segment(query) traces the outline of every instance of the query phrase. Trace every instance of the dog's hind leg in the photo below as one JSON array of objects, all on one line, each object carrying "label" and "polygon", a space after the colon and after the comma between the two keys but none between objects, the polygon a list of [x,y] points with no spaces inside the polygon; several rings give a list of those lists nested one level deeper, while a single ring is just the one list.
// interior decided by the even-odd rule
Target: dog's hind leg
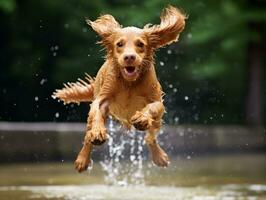
[{"label": "dog's hind leg", "polygon": [[57,98],[61,100],[65,103],[72,103],[89,102],[93,100],[94,93],[93,92],[93,88],[94,80],[87,74],[86,73],[85,81],[80,79],[78,79],[78,81],[74,83],[70,83],[64,84],[65,87],[61,89],[56,90],[53,94],[52,96],[53,98]]},{"label": "dog's hind leg", "polygon": [[161,126],[162,118],[164,111],[164,106],[162,102],[158,101],[157,101],[147,105],[143,110],[139,111],[137,111],[135,115],[131,118],[131,122],[136,129],[141,130],[147,130],[146,136],[145,137],[145,141],[148,147],[152,157],[153,162],[158,166],[162,167],[166,167],[169,163],[169,159],[167,155],[163,149],[161,148],[157,142],[157,138],[156,137],[157,133]]}]

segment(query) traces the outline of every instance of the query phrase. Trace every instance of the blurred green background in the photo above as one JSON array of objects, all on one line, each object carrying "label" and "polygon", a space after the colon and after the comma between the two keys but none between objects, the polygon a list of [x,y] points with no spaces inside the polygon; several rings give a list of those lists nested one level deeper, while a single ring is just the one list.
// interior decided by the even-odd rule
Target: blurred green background
[{"label": "blurred green background", "polygon": [[79,77],[83,79],[85,71],[94,77],[103,62],[104,50],[95,42],[99,39],[91,28],[86,25],[85,18],[95,20],[100,14],[110,13],[124,26],[132,25],[142,27],[148,23],[158,23],[161,10],[169,4],[182,8],[188,15],[185,31],[181,34],[179,42],[158,50],[156,58],[156,67],[159,79],[166,94],[165,99],[167,110],[165,121],[170,124],[225,124],[266,125],[263,115],[266,106],[265,58],[266,34],[266,0],[229,0],[217,1],[209,0],[195,1],[181,0],[169,1],[153,0],[149,1],[137,0],[99,0],[95,1],[57,0],[36,1],[32,0],[0,0],[0,101],[0,121],[85,121],[89,107],[87,104],[65,106],[50,97],[55,88],[61,88],[63,82],[74,81]]}]

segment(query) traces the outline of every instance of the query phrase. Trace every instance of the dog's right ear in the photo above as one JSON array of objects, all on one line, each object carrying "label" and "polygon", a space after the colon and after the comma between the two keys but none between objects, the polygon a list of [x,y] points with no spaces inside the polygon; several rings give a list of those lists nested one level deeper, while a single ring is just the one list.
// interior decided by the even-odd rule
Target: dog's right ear
[{"label": "dog's right ear", "polygon": [[121,25],[117,22],[113,16],[107,14],[105,15],[100,16],[97,20],[93,21],[89,20],[86,20],[87,24],[91,26],[98,34],[102,39],[102,43],[105,44],[106,42],[110,42],[108,38],[119,29],[121,28]]}]

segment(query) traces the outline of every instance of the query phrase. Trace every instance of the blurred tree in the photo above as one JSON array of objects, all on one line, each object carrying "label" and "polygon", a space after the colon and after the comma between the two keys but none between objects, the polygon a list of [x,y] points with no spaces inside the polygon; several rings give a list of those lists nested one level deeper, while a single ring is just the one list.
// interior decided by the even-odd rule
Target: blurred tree
[{"label": "blurred tree", "polygon": [[156,61],[158,74],[166,94],[165,98],[168,112],[166,116],[166,122],[174,124],[183,123],[204,123],[208,124],[219,123],[239,123],[258,124],[263,122],[262,110],[265,97],[261,94],[265,84],[262,74],[264,58],[263,53],[265,45],[265,23],[266,19],[265,4],[263,0],[258,0],[254,3],[248,0],[235,1],[231,0],[217,1],[206,0],[202,1],[175,0],[163,1],[159,0],[147,1],[134,0],[126,1],[119,0],[77,1],[72,0],[66,1],[0,0],[0,23],[1,27],[0,38],[0,64],[1,68],[0,79],[1,92],[0,120],[15,121],[50,121],[54,120],[85,121],[88,105],[75,106],[71,105],[65,106],[51,99],[50,95],[55,88],[60,88],[63,82],[75,80],[86,72],[94,76],[103,62],[104,51],[95,42],[99,39],[96,35],[85,23],[85,18],[95,19],[101,13],[111,13],[123,26],[134,25],[142,27],[147,23],[159,23],[159,16],[163,7],[170,4],[180,7],[189,15],[185,31],[181,36],[179,42],[158,51]]},{"label": "blurred tree", "polygon": [[2,12],[9,13],[13,12],[15,10],[16,4],[15,0],[0,0],[0,10],[2,10]]},{"label": "blurred tree", "polygon": [[266,25],[265,2],[258,0],[253,1],[249,0],[247,5],[247,9],[250,10],[249,14],[247,17],[247,26],[249,29],[249,34],[250,36],[248,40],[247,59],[247,72],[248,76],[247,79],[248,85],[246,105],[246,123],[250,125],[263,125],[263,91],[262,87],[263,81],[263,61],[264,63],[263,47],[265,47],[266,43],[265,37],[266,33],[265,29]]}]

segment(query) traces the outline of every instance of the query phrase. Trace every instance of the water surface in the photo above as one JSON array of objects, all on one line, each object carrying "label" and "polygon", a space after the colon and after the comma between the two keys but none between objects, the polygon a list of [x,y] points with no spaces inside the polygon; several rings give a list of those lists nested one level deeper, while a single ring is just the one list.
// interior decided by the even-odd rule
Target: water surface
[{"label": "water surface", "polygon": [[[118,182],[114,185],[109,185],[106,181],[106,173],[98,163],[95,163],[91,171],[79,174],[74,171],[72,163],[67,163],[63,162],[53,163],[21,164],[0,165],[0,200],[45,199],[77,199],[92,200],[96,199],[131,200],[135,199],[160,200],[164,199],[211,200],[221,199],[226,200],[262,200],[266,199],[266,162],[265,155],[259,154],[242,154],[240,155],[224,155],[196,158],[191,157],[183,158],[177,158],[171,164],[169,168],[163,169],[158,168],[145,161],[143,167],[144,181],[137,185],[126,181]],[[123,163],[123,167],[129,167],[128,163]],[[123,180],[121,176],[116,178]]]}]

